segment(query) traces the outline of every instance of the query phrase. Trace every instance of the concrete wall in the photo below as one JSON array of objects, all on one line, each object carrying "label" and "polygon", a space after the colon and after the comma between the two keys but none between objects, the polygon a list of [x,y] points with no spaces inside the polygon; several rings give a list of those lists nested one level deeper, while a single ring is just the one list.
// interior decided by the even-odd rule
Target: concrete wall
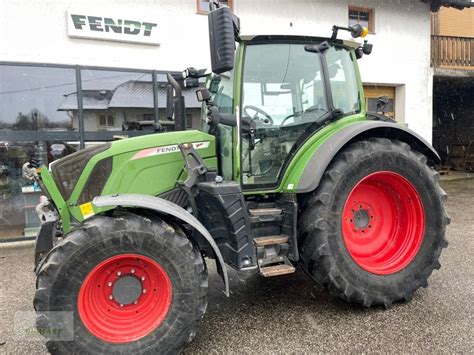
[{"label": "concrete wall", "polygon": [[[0,41],[0,61],[10,61],[75,64],[169,70],[180,70],[188,66],[209,67],[209,54],[207,24],[207,17],[196,13],[196,2],[192,0],[82,0],[79,5],[77,1],[71,0],[16,1],[0,0],[0,33],[5,34]],[[397,118],[431,141],[432,122],[431,115],[432,97],[431,93],[432,73],[429,65],[430,47],[430,13],[427,5],[417,0],[378,1],[372,0],[336,0],[332,1],[314,0],[283,1],[279,0],[234,0],[235,11],[241,19],[242,34],[299,34],[329,36],[332,24],[348,25],[348,5],[375,8],[375,33],[368,36],[369,41],[375,44],[373,54],[360,61],[363,81],[370,84],[393,85],[399,94],[397,106]],[[114,11],[121,11],[127,17],[138,17],[143,13],[155,15],[163,32],[163,40],[160,46],[155,46],[73,38],[67,37],[67,9],[86,9],[89,15],[95,9],[105,12],[113,5]]]}]

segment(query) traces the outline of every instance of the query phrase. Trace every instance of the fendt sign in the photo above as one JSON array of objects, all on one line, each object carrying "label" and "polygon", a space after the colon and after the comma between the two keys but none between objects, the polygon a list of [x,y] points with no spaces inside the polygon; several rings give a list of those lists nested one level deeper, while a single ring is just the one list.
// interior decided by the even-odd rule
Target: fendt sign
[{"label": "fendt sign", "polygon": [[69,10],[67,15],[68,17],[68,35],[71,37],[95,39],[158,45],[160,44],[158,31],[160,30],[157,19],[144,19],[143,16],[138,17],[124,16],[118,16],[110,14],[103,14],[95,12],[89,13]]}]

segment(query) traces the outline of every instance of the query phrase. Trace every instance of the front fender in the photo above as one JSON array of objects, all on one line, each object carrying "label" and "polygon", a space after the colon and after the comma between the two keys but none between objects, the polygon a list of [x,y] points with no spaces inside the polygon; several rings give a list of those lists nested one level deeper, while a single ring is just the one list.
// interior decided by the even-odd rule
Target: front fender
[{"label": "front fender", "polygon": [[341,149],[352,141],[374,137],[382,137],[392,139],[396,139],[405,142],[411,146],[416,150],[427,156],[429,162],[433,164],[440,164],[440,157],[433,147],[423,138],[415,132],[407,128],[396,123],[377,121],[368,121],[361,121],[348,125],[337,131],[325,140],[322,144],[317,146],[314,152],[308,160],[304,162],[305,166],[297,180],[298,182],[294,192],[299,193],[304,193],[313,191],[318,187],[324,173],[335,156]]},{"label": "front fender", "polygon": [[191,226],[202,235],[212,248],[215,254],[220,267],[222,271],[222,278],[225,285],[225,293],[228,297],[230,296],[228,276],[225,263],[221,253],[217,245],[208,230],[200,223],[198,219],[181,207],[171,202],[158,197],[138,194],[125,194],[123,195],[112,195],[95,197],[92,203],[98,207],[112,207],[116,206],[127,207],[138,207],[152,210],[172,216]]}]

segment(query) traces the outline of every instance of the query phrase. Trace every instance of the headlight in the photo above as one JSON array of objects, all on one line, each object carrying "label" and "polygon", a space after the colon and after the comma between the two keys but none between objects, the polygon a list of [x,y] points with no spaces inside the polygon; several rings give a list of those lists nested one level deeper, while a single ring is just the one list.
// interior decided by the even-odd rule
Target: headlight
[{"label": "headlight", "polygon": [[86,184],[79,198],[79,204],[84,204],[84,203],[92,201],[93,198],[100,195],[103,188],[112,170],[112,156],[103,160],[96,164],[86,183]]},{"label": "headlight", "polygon": [[97,145],[74,153],[55,162],[51,166],[51,172],[64,199],[64,200],[68,200],[82,172],[87,164],[93,156],[106,150],[110,147],[110,143]]}]

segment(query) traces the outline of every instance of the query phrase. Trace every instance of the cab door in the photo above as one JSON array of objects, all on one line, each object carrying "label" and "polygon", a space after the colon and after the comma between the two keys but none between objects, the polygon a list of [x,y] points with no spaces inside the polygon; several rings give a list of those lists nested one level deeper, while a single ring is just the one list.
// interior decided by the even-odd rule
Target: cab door
[{"label": "cab door", "polygon": [[241,166],[244,189],[271,188],[276,186],[286,160],[297,140],[317,118],[327,113],[327,106],[324,91],[324,83],[319,56],[305,51],[303,43],[261,43],[259,44],[247,44],[245,52],[245,58],[243,67],[241,109],[242,120],[250,121],[255,124],[255,133],[253,137],[249,136],[248,132],[242,130],[242,145]]}]

